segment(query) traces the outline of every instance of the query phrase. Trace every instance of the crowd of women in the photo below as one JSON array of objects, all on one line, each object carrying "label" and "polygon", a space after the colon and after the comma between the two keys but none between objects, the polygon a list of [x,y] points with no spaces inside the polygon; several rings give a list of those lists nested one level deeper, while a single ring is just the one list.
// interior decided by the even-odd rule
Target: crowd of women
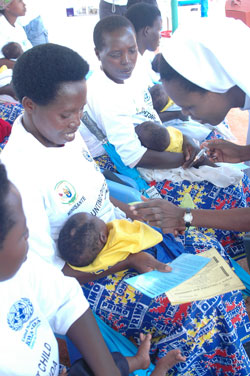
[{"label": "crowd of women", "polygon": [[[104,133],[125,167],[155,169],[189,168],[199,150],[189,137],[183,137],[181,152],[159,151],[143,145],[135,130],[137,126],[149,121],[160,124],[160,119],[152,104],[151,96],[139,72],[135,70],[138,52],[135,28],[125,16],[114,15],[104,18],[97,23],[94,32],[95,52],[102,68],[85,81],[89,70],[88,62],[69,48],[49,43],[31,48],[22,54],[14,65],[12,81],[15,95],[25,111],[14,122],[9,140],[1,154],[1,161],[5,165],[10,183],[1,164],[1,212],[5,213],[0,235],[0,255],[3,265],[0,270],[0,297],[8,302],[4,311],[7,322],[1,330],[6,338],[16,332],[15,346],[24,354],[22,368],[13,370],[11,360],[1,356],[0,364],[1,374],[32,375],[45,351],[52,354],[49,365],[58,376],[58,355],[49,325],[57,332],[67,334],[80,351],[92,371],[84,371],[98,375],[119,374],[116,364],[123,375],[136,368],[121,355],[122,366],[113,360],[102,340],[88,306],[107,324],[139,346],[142,333],[151,335],[150,358],[157,365],[172,350],[180,350],[178,362],[173,361],[167,375],[250,375],[250,362],[243,346],[250,338],[250,323],[241,291],[234,291],[206,300],[173,306],[164,294],[152,299],[126,284],[126,279],[150,269],[159,269],[162,265],[148,253],[137,253],[97,275],[74,270],[62,260],[57,248],[58,233],[68,217],[78,212],[88,212],[108,222],[120,218],[139,219],[178,235],[188,253],[197,254],[213,247],[230,263],[228,256],[240,261],[246,259],[240,231],[249,230],[249,180],[244,174],[237,183],[222,188],[207,180],[178,182],[165,179],[159,182],[148,182],[150,186],[154,186],[161,198],[146,201],[131,207],[111,197],[104,177],[99,166],[115,170],[112,160],[106,154],[106,150],[80,119],[86,118]],[[185,114],[203,123],[219,124],[233,106],[248,109],[249,95],[246,73],[249,57],[236,37],[240,34],[245,46],[250,38],[250,30],[239,21],[225,19],[214,25],[208,20],[201,20],[187,30],[180,27],[162,51],[160,71],[164,89]],[[211,161],[236,162],[249,159],[249,148],[238,146],[223,140],[205,141]],[[191,210],[189,222],[199,229],[189,229],[183,237],[185,226],[185,210],[177,206],[188,191],[197,209]],[[45,274],[37,272],[36,289],[31,293],[26,282],[25,295],[21,295],[20,280],[40,268]],[[145,29],[147,40],[159,39],[160,14],[155,12],[157,16]],[[27,365],[29,356],[25,349],[35,349],[37,364]],[[75,277],[82,287],[86,300],[79,293],[78,285],[69,277]],[[169,146],[174,143],[174,134],[166,129]],[[22,266],[26,258],[28,230],[30,255]],[[197,168],[209,160],[196,161]],[[6,288],[14,292],[6,298]],[[158,369],[154,375],[164,375],[163,371]],[[35,330],[39,333],[44,333],[36,340]],[[57,299],[52,306],[53,293]],[[44,324],[39,327],[40,315]],[[35,305],[37,313],[32,317]],[[36,294],[40,296],[38,304]]]}]

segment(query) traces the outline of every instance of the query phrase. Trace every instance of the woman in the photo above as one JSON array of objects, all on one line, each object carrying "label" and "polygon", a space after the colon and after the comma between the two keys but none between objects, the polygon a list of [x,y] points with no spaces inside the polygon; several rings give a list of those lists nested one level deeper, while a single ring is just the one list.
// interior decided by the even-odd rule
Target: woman
[{"label": "woman", "polygon": [[[79,349],[89,365],[94,371],[94,375],[121,375],[115,365],[99,331],[91,310],[78,285],[74,279],[64,277],[62,273],[36,256],[32,254],[27,258],[28,246],[28,232],[20,195],[15,186],[8,181],[4,166],[0,163],[0,215],[1,219],[0,238],[0,276],[1,316],[6,319],[1,320],[0,329],[1,337],[6,339],[0,343],[1,352],[0,367],[1,375],[26,376],[44,373],[54,375],[59,375],[59,357],[58,344],[53,332],[68,336]],[[13,360],[13,355],[18,351],[18,366]]]},{"label": "woman", "polygon": [[[23,0],[0,0],[0,62],[0,67],[4,65],[8,68],[12,69],[16,61],[9,59],[5,58],[2,52],[2,48],[9,42],[14,42],[19,43],[24,51],[32,47],[32,46],[28,39],[22,26],[16,22],[19,17],[24,16],[26,12],[26,8]],[[5,80],[4,86],[1,85],[0,90],[0,99],[7,102],[15,102],[13,89],[10,83],[11,79],[11,76],[8,76]],[[3,76],[4,73],[0,74]]]},{"label": "woman", "polygon": [[[96,54],[101,63],[102,70],[93,73],[88,82],[88,101],[85,112],[98,126],[107,137],[109,141],[114,147],[125,165],[129,167],[141,167],[155,169],[172,169],[183,165],[186,158],[188,158],[187,164],[191,162],[195,154],[191,157],[182,153],[160,152],[144,147],[138,138],[135,129],[137,125],[150,120],[156,122],[160,122],[158,115],[153,109],[150,95],[147,88],[142,83],[141,76],[137,82],[137,77],[131,76],[136,63],[137,51],[135,34],[130,22],[123,17],[112,16],[98,22],[94,30],[94,39]],[[226,188],[222,189],[205,180],[201,182],[192,183],[187,180],[175,183],[169,180],[163,180],[159,182],[151,181],[150,185],[156,188],[162,197],[176,204],[180,204],[185,194],[189,192],[196,207],[204,209],[222,209],[236,207],[246,207],[249,197],[248,179],[245,175],[238,185],[230,185]],[[237,260],[246,259],[242,236],[234,232],[206,229],[202,231],[216,237],[222,244],[230,255]],[[104,147],[85,126],[81,126],[80,131],[93,157],[97,157],[101,167],[114,170],[114,164],[106,157]],[[170,134],[170,145],[174,140]],[[187,138],[184,137],[184,151]]]},{"label": "woman", "polygon": [[[78,54],[68,48],[51,44],[37,46],[23,54],[14,67],[13,82],[18,97],[24,108],[24,115],[16,120],[9,141],[2,153],[2,158],[8,169],[9,176],[21,192],[30,235],[29,243],[31,251],[36,252],[47,261],[62,269],[64,273],[75,277],[84,284],[83,290],[93,310],[112,327],[127,337],[138,341],[140,331],[153,333],[151,352],[154,356],[154,361],[163,357],[171,348],[179,348],[187,360],[174,367],[169,374],[198,375],[201,369],[208,375],[219,366],[223,370],[237,368],[237,374],[246,375],[250,373],[250,365],[241,341],[249,336],[246,330],[249,323],[241,293],[237,291],[200,302],[195,302],[178,306],[172,306],[164,294],[152,300],[133,288],[128,286],[125,280],[130,276],[153,269],[167,272],[168,268],[149,255],[137,254],[116,265],[107,271],[94,278],[91,274],[74,271],[59,258],[56,245],[59,229],[70,215],[82,211],[95,214],[106,222],[124,216],[123,212],[113,206],[109,199],[109,193],[103,176],[94,162],[77,130],[86,100],[86,83],[84,78],[88,70],[88,65]],[[203,251],[208,247],[215,246],[223,255],[223,250],[217,242],[197,234],[195,247],[187,235],[186,241],[187,251],[194,253]],[[240,311],[241,319],[237,320]],[[236,375],[236,370],[231,373]]]},{"label": "woman", "polygon": [[[182,113],[202,122],[209,122],[215,125],[219,123],[231,108],[240,107],[244,110],[250,109],[250,84],[248,72],[250,57],[245,47],[250,41],[250,29],[240,21],[229,18],[224,18],[219,21],[206,19],[199,20],[194,25],[187,27],[180,27],[166,47],[161,63],[161,75],[164,88],[182,109]],[[191,225],[198,227],[210,227],[224,230],[245,231],[250,231],[250,208],[239,208],[231,210],[222,211],[202,210],[191,210],[192,218]],[[169,232],[181,230],[185,227],[183,216],[184,210],[161,200],[145,203],[136,209],[139,215],[153,225],[158,226]],[[224,162],[235,163],[250,160],[249,146],[242,146],[221,140],[213,140],[203,144],[210,149],[211,159],[217,162]],[[189,65],[183,64],[184,58],[190,61]]]},{"label": "woman", "polygon": [[5,65],[9,68],[13,68],[14,64],[14,61],[7,59],[5,59],[1,51],[3,46],[10,42],[14,42],[19,43],[24,51],[25,51],[32,47],[32,46],[28,39],[22,26],[16,23],[18,17],[24,16],[26,12],[26,8],[23,0],[0,0],[0,27],[1,31],[0,38],[0,66]]},{"label": "woman", "polygon": [[[77,347],[83,357],[70,366],[69,374],[64,369],[60,375],[78,376],[117,375],[127,376],[136,370],[148,368],[150,361],[149,355],[150,341],[150,335],[145,336],[141,335],[141,344],[135,356],[124,357],[121,353],[116,352],[111,355],[106,346],[87,302],[83,295],[79,284],[72,278],[67,278],[58,270],[31,253],[27,258],[28,246],[28,231],[22,205],[20,194],[12,183],[8,181],[4,165],[0,163],[0,210],[1,227],[0,232],[0,279],[1,317],[6,316],[6,320],[1,320],[0,331],[2,338],[9,338],[0,344],[1,353],[0,366],[1,375],[23,376],[38,375],[45,372],[57,376],[59,372],[59,357],[58,344],[54,334],[67,335]],[[171,352],[161,360],[152,372],[152,376],[165,376],[168,369],[180,361],[186,361],[177,349]],[[17,368],[13,358],[13,350],[18,352],[20,357]]]}]

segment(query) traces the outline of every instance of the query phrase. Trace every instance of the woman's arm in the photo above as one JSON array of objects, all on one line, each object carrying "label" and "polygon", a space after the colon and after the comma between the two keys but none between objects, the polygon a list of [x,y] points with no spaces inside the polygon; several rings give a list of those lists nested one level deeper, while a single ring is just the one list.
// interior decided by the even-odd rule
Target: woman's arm
[{"label": "woman's arm", "polygon": [[[156,199],[154,200],[149,200],[145,202],[134,205],[130,208],[134,215],[140,216],[141,220],[147,221],[150,225],[160,227],[165,233],[170,232],[176,234],[185,229],[184,217],[185,209],[176,206],[162,199]],[[193,218],[191,225],[197,227],[213,228],[225,230],[240,231],[250,231],[250,208],[233,208],[235,209],[221,210],[193,209],[191,211]]]},{"label": "woman's arm", "polygon": [[62,271],[63,273],[68,276],[74,277],[78,280],[80,284],[82,284],[93,281],[118,272],[123,270],[130,269],[130,268],[135,269],[139,274],[144,273],[153,270],[157,270],[163,272],[167,272],[171,271],[171,267],[157,260],[151,255],[145,252],[138,252],[140,253],[131,254],[124,260],[111,267],[107,270],[103,272],[98,274],[82,272],[71,268],[66,263]]},{"label": "woman's arm", "polygon": [[185,161],[183,153],[179,153],[165,152],[167,151],[160,152],[148,149],[147,149],[143,156],[142,157],[137,164],[136,167],[152,168],[163,169],[167,169],[179,167],[183,165]]},{"label": "woman's arm", "polygon": [[13,69],[15,62],[15,61],[8,59],[4,58],[0,58],[0,67],[4,65],[6,65],[9,69]]},{"label": "woman's arm", "polygon": [[183,121],[187,121],[188,119],[188,117],[184,115],[183,115],[181,111],[166,111],[162,112],[157,112],[159,117],[162,122],[162,123],[175,119],[179,119]]},{"label": "woman's arm", "polygon": [[200,149],[193,139],[187,136],[183,135],[183,146],[182,144],[183,153],[171,152],[164,151],[160,152],[148,149],[146,151],[142,157],[137,164],[136,167],[152,168],[161,169],[165,169],[176,168],[181,166],[184,168],[188,168],[193,161],[195,157],[200,150]]},{"label": "woman's arm", "polygon": [[130,267],[129,260],[127,259],[125,260],[120,262],[103,272],[98,274],[92,273],[83,272],[81,271],[72,269],[68,264],[65,264],[62,270],[63,273],[67,276],[73,277],[77,279],[80,284],[84,284],[93,281],[97,280],[111,274],[113,274],[123,270],[129,269]]},{"label": "woman's arm", "polygon": [[120,372],[116,366],[110,353],[105,343],[92,312],[91,312],[90,307],[80,318],[73,323],[67,332],[67,335],[81,353],[84,359],[88,364],[92,371],[95,376],[120,376]]}]

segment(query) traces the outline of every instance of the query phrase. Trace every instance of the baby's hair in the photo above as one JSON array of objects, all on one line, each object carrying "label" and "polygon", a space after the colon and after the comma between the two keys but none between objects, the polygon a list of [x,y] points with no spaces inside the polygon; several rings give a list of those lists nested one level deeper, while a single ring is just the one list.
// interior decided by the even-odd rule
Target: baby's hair
[{"label": "baby's hair", "polygon": [[149,149],[161,152],[162,151],[163,151],[168,147],[169,143],[169,135],[165,127],[163,126],[150,121],[147,121],[136,126],[135,130],[143,146],[144,146]]},{"label": "baby's hair", "polygon": [[0,250],[2,249],[3,243],[8,233],[14,225],[15,223],[11,215],[11,213],[7,206],[6,201],[7,196],[10,190],[11,183],[10,182],[7,177],[7,173],[4,165],[0,162]]},{"label": "baby's hair", "polygon": [[8,59],[17,59],[23,52],[22,48],[20,44],[15,42],[10,42],[8,43],[2,47],[2,54]]},{"label": "baby's hair", "polygon": [[117,15],[113,15],[104,18],[99,21],[96,25],[94,29],[93,38],[95,46],[98,51],[100,51],[104,48],[105,44],[104,39],[104,35],[107,33],[111,33],[117,30],[119,30],[123,28],[129,28],[133,30],[134,32],[134,28],[131,23],[126,17]]},{"label": "baby's hair", "polygon": [[161,17],[161,13],[158,7],[153,5],[147,4],[143,2],[136,4],[129,8],[126,13],[125,16],[130,20],[133,25],[135,29],[136,33],[147,26],[151,27],[155,24],[154,23],[158,17]]},{"label": "baby's hair", "polygon": [[56,97],[60,88],[63,83],[80,81],[84,79],[89,70],[89,65],[78,53],[67,47],[50,43],[49,43],[36,46],[27,51],[20,56],[14,66],[12,79],[14,89],[19,100],[21,102],[25,96],[29,98],[38,105],[46,105],[52,102]]},{"label": "baby's hair", "polygon": [[86,222],[82,223],[81,218],[81,213],[76,213],[69,218],[63,226],[59,234],[58,243],[58,249],[61,256],[66,262],[74,266],[85,266],[90,264],[93,262],[100,250],[99,240],[99,235],[96,228],[95,224],[92,222]]},{"label": "baby's hair", "polygon": [[163,56],[161,56],[160,63],[160,72],[161,80],[168,82],[172,80],[174,80],[178,81],[183,88],[189,92],[198,92],[202,94],[204,94],[208,92],[209,91],[195,84],[188,80],[179,73],[165,60]]}]

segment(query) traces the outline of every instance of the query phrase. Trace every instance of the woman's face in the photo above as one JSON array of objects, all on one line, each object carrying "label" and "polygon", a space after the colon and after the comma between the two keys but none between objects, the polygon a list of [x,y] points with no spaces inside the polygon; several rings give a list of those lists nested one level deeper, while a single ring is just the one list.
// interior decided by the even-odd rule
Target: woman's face
[{"label": "woman's face", "polygon": [[54,101],[47,105],[42,106],[36,104],[26,97],[23,99],[23,103],[27,116],[25,115],[23,120],[25,128],[44,145],[48,147],[59,146],[74,140],[76,131],[78,130],[84,107],[86,103],[86,97],[87,89],[85,80],[80,81],[64,83],[60,86]]},{"label": "woman's face", "polygon": [[147,37],[147,49],[150,51],[154,51],[159,47],[161,35],[162,23],[162,18],[159,16],[154,22],[152,27],[148,26],[146,29]]},{"label": "woman's face", "polygon": [[199,92],[192,92],[185,90],[178,80],[174,80],[168,81],[163,80],[163,86],[165,90],[169,96],[176,104],[182,108],[182,113],[186,116],[190,116],[194,120],[201,123],[208,123],[212,125],[217,125],[224,120],[225,117],[231,107],[228,101],[227,93],[215,93],[208,91],[203,93]]},{"label": "woman's face", "polygon": [[19,269],[27,257],[28,247],[28,230],[26,225],[26,221],[23,210],[21,198],[19,193],[12,184],[6,199],[6,204],[11,214],[11,218],[12,218],[15,224],[11,228],[6,237],[0,250],[0,281],[4,281],[9,279],[13,277]]},{"label": "woman's face", "polygon": [[6,9],[7,9],[9,13],[10,13],[14,16],[18,17],[20,16],[24,16],[26,12],[26,6],[23,0],[13,0],[8,6]]},{"label": "woman's face", "polygon": [[100,52],[96,50],[96,54],[99,60],[101,61],[103,70],[110,79],[117,83],[122,83],[131,76],[136,63],[137,57],[137,48],[136,39],[134,31],[130,27],[126,28],[124,27],[113,32],[107,33],[107,32],[103,34],[104,46]]}]

